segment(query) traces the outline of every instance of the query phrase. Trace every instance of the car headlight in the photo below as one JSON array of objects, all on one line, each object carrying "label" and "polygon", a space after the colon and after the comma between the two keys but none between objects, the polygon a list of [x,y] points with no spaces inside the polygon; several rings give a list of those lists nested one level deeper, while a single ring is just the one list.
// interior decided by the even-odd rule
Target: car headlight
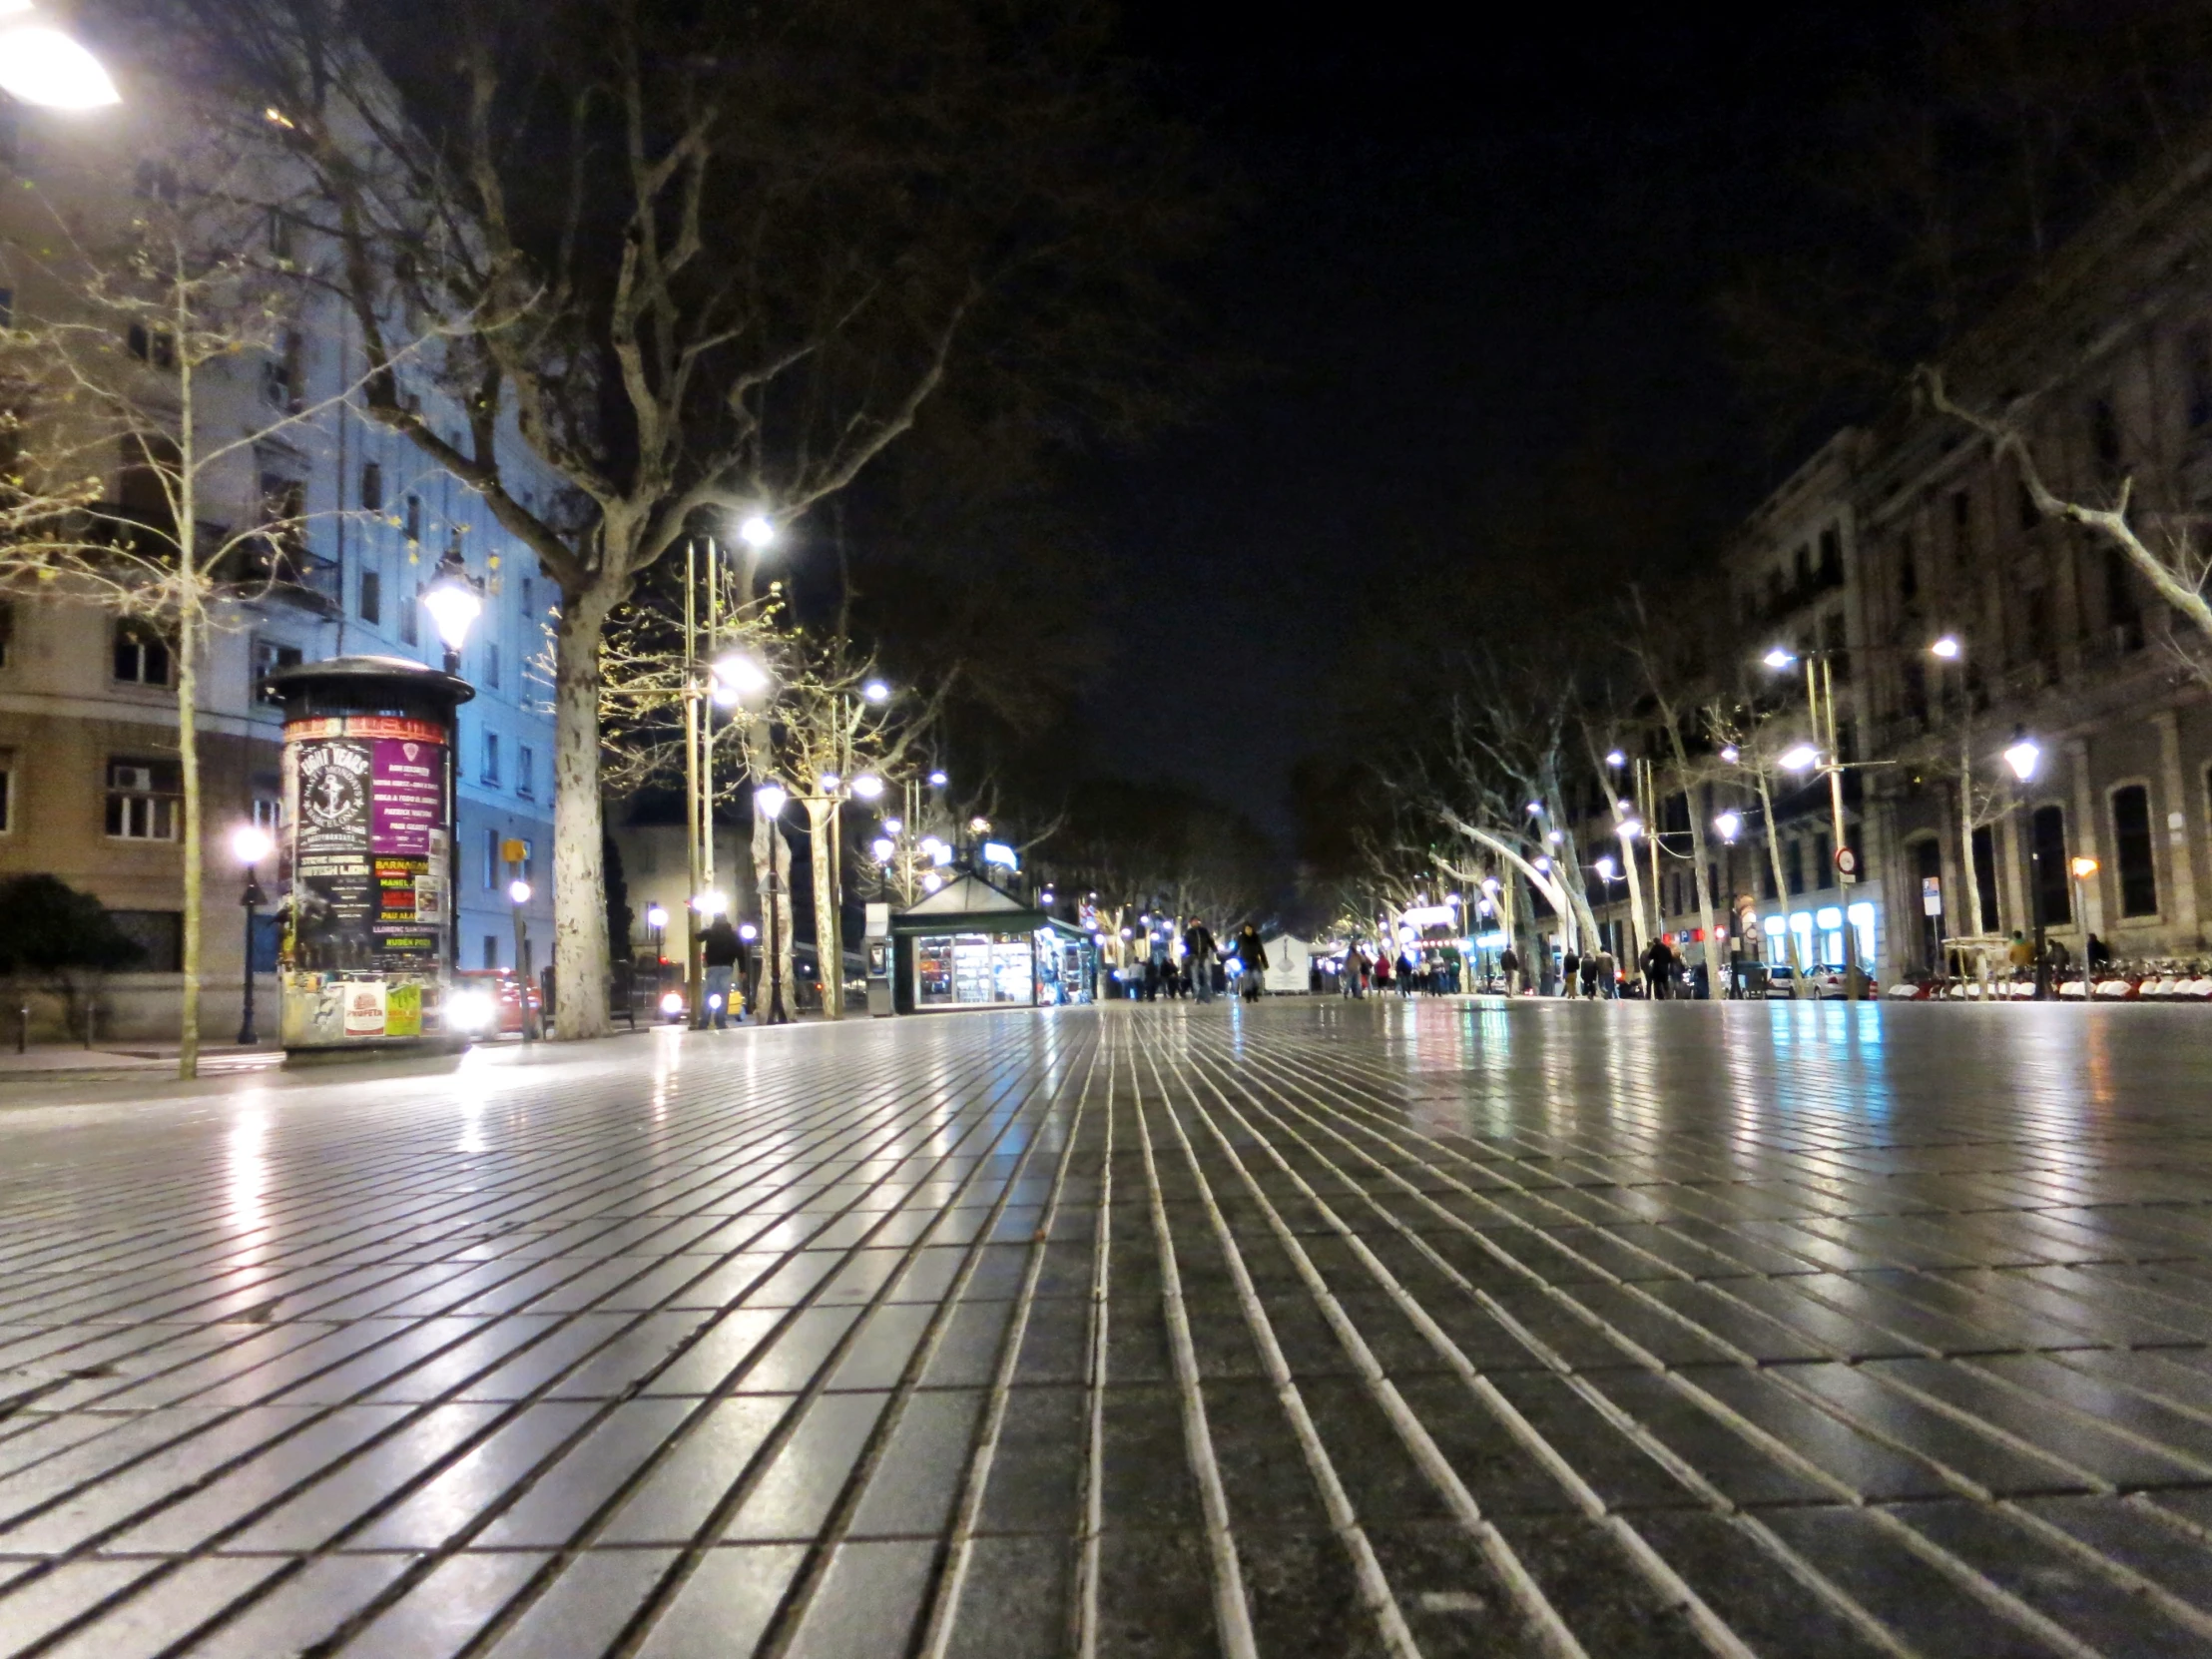
[{"label": "car headlight", "polygon": [[491,997],[485,992],[474,990],[464,990],[449,996],[446,1006],[447,1023],[452,1030],[467,1032],[481,1030],[490,1024],[494,1016],[494,1005]]},{"label": "car headlight", "polygon": [[686,1008],[686,1001],[683,994],[672,991],[663,995],[659,1005],[663,1015],[672,1017],[682,1014]]}]

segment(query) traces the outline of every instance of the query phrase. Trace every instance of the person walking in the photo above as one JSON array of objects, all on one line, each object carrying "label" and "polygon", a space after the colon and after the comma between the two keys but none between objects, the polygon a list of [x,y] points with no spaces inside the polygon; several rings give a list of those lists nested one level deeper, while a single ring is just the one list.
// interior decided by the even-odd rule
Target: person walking
[{"label": "person walking", "polygon": [[1244,1001],[1258,1001],[1263,988],[1263,977],[1268,964],[1268,958],[1256,926],[1248,922],[1240,931],[1235,942],[1235,952],[1242,966],[1241,988]]},{"label": "person walking", "polygon": [[1646,985],[1646,995],[1653,1000],[1667,999],[1672,993],[1671,983],[1674,961],[1672,951],[1663,938],[1655,936],[1647,947],[1641,966]]},{"label": "person walking", "polygon": [[1391,989],[1391,960],[1385,948],[1379,944],[1373,968],[1372,987],[1378,997],[1385,994]]},{"label": "person walking", "polygon": [[1504,993],[1508,997],[1517,994],[1517,984],[1520,968],[1520,959],[1512,944],[1507,944],[1499,954],[1500,975]]},{"label": "person walking", "polygon": [[1213,999],[1212,963],[1218,951],[1216,940],[1202,920],[1193,919],[1188,923],[1184,936],[1185,959],[1197,1002],[1209,1005]]},{"label": "person walking", "polygon": [[1562,995],[1570,999],[1577,995],[1580,979],[1582,957],[1572,945],[1565,949],[1562,959]]},{"label": "person walking", "polygon": [[2093,976],[2110,968],[2112,959],[2109,945],[2093,932],[2089,932],[2085,937],[2084,958],[2086,972]]},{"label": "person walking", "polygon": [[1600,994],[1599,965],[1599,953],[1587,951],[1581,956],[1580,979],[1581,995],[1586,999],[1596,999]]},{"label": "person walking", "polygon": [[2034,966],[2034,947],[2026,939],[2022,930],[2014,929],[2007,950],[2007,962],[2015,977],[2022,973],[2031,972]]},{"label": "person walking", "polygon": [[743,946],[735,929],[726,915],[718,915],[702,935],[702,951],[705,968],[706,1007],[715,1029],[727,1029],[731,1010],[733,969],[742,957]]}]

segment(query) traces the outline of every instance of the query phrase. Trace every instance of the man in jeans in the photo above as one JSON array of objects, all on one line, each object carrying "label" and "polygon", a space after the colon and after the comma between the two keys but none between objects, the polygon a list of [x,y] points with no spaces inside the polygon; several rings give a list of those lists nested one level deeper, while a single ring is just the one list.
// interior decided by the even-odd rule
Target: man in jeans
[{"label": "man in jeans", "polygon": [[727,916],[718,916],[708,928],[702,938],[707,1004],[715,1029],[727,1029],[730,1010],[733,969],[742,956],[742,943]]},{"label": "man in jeans", "polygon": [[1188,924],[1184,937],[1185,963],[1198,1002],[1204,1004],[1213,1001],[1213,961],[1217,951],[1216,941],[1203,921],[1194,919]]}]

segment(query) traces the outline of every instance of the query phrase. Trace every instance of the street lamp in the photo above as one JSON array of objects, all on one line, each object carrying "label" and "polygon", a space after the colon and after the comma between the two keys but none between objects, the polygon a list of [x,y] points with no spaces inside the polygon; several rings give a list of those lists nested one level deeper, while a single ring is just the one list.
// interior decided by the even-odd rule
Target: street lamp
[{"label": "street lamp", "polygon": [[1761,660],[1768,669],[1779,672],[1787,669],[1795,664],[1798,659],[1794,653],[1781,646],[1776,646],[1768,651]]},{"label": "street lamp", "polygon": [[457,543],[449,544],[428,584],[419,597],[444,647],[444,671],[457,677],[461,671],[461,652],[470,629],[483,609],[481,581],[469,576]]},{"label": "street lamp", "polygon": [[1616,749],[1609,752],[1605,757],[1605,762],[1608,767],[1617,770],[1624,767],[1628,760],[1622,751]]},{"label": "street lamp", "polygon": [[946,787],[948,783],[947,774],[941,770],[931,771],[926,782],[933,788],[941,789]]},{"label": "street lamp", "polygon": [[537,1032],[531,1016],[529,976],[524,967],[527,961],[525,906],[533,893],[530,882],[519,875],[508,884],[515,943],[515,961],[520,999],[521,1035],[525,1042],[535,1040]]},{"label": "street lamp", "polygon": [[1819,751],[1809,745],[1802,744],[1791,747],[1778,757],[1778,764],[1785,770],[1795,773],[1802,773],[1814,767],[1820,760]]},{"label": "street lamp", "polygon": [[1609,882],[1614,879],[1617,867],[1613,858],[1609,855],[1601,855],[1594,863],[1593,867],[1604,881]]},{"label": "street lamp", "polygon": [[[2046,925],[2040,876],[2040,849],[2031,831],[2028,837],[2031,914],[2034,936],[2035,999],[2046,1000],[2050,994],[2045,932]],[[2032,780],[2039,768],[2041,753],[2039,745],[2022,733],[2003,752],[2003,759],[2019,783],[2024,785]]]},{"label": "street lamp", "polygon": [[1947,634],[1933,642],[1929,648],[1930,654],[1944,661],[1955,661],[1961,654],[1961,644],[1954,635]]},{"label": "street lamp", "polygon": [[1527,813],[1532,816],[1541,816],[1543,809],[1543,803],[1531,800],[1526,806]]},{"label": "street lamp", "polygon": [[[784,997],[782,950],[783,922],[782,908],[783,874],[776,866],[777,838],[773,833],[770,837],[770,868],[763,885],[769,901],[769,931],[767,947],[770,988],[770,995],[761,1017],[762,1024],[790,1023],[791,1019]],[[773,821],[780,817],[790,800],[789,791],[773,781],[757,787],[754,796],[755,817]]]},{"label": "street lamp", "polygon": [[1718,815],[1714,821],[1714,827],[1728,844],[1733,845],[1741,831],[1743,821],[1740,814],[1732,810]]},{"label": "street lamp", "polygon": [[758,660],[741,653],[732,653],[711,664],[712,694],[716,704],[729,708],[767,692],[773,684],[769,672]]},{"label": "street lamp", "polygon": [[880,777],[870,774],[864,774],[850,780],[850,793],[856,798],[863,801],[873,801],[882,795],[884,786]]},{"label": "street lamp", "polygon": [[2088,999],[2091,989],[2088,924],[2082,891],[2082,883],[2094,877],[2101,865],[2094,856],[2076,855],[2069,860],[2069,871],[2072,878],[2073,906],[2075,914],[2080,917],[2084,936],[2081,965],[2084,1000]]},{"label": "street lamp", "polygon": [[881,679],[871,679],[861,687],[861,697],[870,704],[879,706],[887,702],[891,694],[889,686]]},{"label": "street lamp", "polygon": [[1720,751],[1720,758],[1724,764],[1734,765],[1740,761],[1740,751],[1735,745],[1726,745]]},{"label": "street lamp", "polygon": [[[76,111],[116,105],[122,99],[105,68],[89,50],[62,30],[26,19],[0,26],[0,88],[20,102],[53,109]],[[34,8],[22,0],[0,4],[0,13],[20,17]]]},{"label": "street lamp", "polygon": [[755,512],[744,517],[738,527],[739,538],[756,551],[764,550],[774,544],[778,538],[777,527],[765,513]]},{"label": "street lamp", "polygon": [[259,1042],[255,1024],[255,941],[257,910],[266,898],[258,882],[258,865],[274,851],[274,839],[258,826],[244,824],[232,835],[232,852],[245,867],[245,883],[241,900],[245,913],[245,962],[243,986],[242,1021],[237,1041],[242,1046],[251,1046]]}]

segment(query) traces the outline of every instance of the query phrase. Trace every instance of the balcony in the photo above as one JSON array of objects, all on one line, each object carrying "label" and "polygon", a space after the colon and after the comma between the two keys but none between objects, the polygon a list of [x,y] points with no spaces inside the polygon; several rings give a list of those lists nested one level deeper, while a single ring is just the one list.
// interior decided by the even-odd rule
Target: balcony
[{"label": "balcony", "polygon": [[245,597],[285,603],[322,616],[334,616],[343,608],[339,565],[296,544],[276,537],[256,537],[242,544],[226,559],[222,577]]}]

